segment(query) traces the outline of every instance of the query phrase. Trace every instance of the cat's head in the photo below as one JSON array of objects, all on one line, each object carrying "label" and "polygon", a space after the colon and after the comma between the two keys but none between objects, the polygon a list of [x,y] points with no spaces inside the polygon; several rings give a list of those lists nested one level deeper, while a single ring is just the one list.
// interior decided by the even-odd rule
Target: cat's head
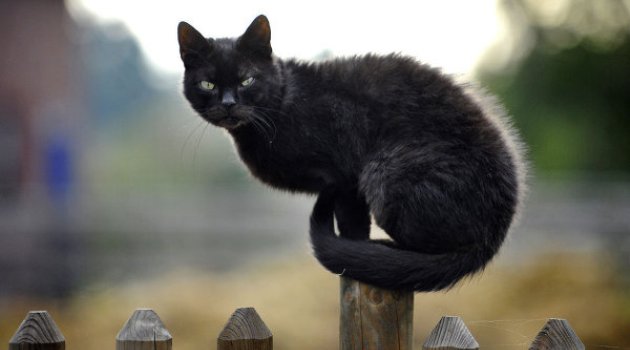
[{"label": "cat's head", "polygon": [[188,23],[182,21],[178,27],[178,38],[181,58],[185,66],[184,85],[184,94],[195,110],[205,119],[215,125],[231,130],[256,121],[263,115],[276,108],[281,101],[282,90],[279,70],[274,63],[270,41],[271,32],[268,20],[261,14],[252,22],[243,35],[237,38],[207,39]]}]

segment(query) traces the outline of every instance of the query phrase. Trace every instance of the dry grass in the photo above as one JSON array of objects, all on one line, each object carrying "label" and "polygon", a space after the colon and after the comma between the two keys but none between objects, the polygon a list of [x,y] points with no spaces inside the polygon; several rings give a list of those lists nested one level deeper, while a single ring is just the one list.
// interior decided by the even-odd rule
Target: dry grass
[{"label": "dry grass", "polygon": [[[322,270],[313,260],[305,259],[299,262],[266,265],[227,275],[202,275],[179,271],[158,280],[114,287],[101,286],[92,288],[63,303],[41,300],[13,300],[0,302],[0,344],[6,344],[27,310],[48,309],[66,336],[68,349],[113,349],[115,335],[136,307],[151,307],[159,314],[174,338],[174,348],[180,350],[214,348],[215,340],[223,325],[236,307],[254,306],[272,331],[276,349],[337,349],[338,315],[338,278]],[[568,255],[547,259],[541,258],[531,266],[507,268],[497,264],[488,269],[483,276],[464,283],[447,293],[416,294],[414,330],[418,347],[442,315],[458,315],[463,318],[484,349],[525,349],[548,317],[567,318],[589,349],[604,345],[630,349],[630,341],[627,335],[630,328],[630,293],[623,291],[610,264],[591,256]]]}]

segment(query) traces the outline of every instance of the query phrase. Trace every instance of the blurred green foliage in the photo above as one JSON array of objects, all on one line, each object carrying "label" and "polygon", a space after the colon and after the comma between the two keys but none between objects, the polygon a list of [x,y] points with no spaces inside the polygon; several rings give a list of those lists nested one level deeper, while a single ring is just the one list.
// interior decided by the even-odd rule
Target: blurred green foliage
[{"label": "blurred green foliage", "polygon": [[529,0],[504,0],[501,6],[511,32],[510,43],[503,43],[512,48],[506,64],[499,68],[493,67],[489,60],[482,64],[479,74],[485,85],[502,100],[521,133],[529,150],[529,157],[538,172],[560,172],[578,176],[582,174],[612,175],[627,177],[630,173],[630,4],[621,0],[569,0],[561,2],[549,2]]}]

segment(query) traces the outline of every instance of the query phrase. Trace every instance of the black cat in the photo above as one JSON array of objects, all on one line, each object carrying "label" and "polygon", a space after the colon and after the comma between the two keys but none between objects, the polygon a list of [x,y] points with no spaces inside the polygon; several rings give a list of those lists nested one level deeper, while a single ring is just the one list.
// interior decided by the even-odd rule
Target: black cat
[{"label": "black cat", "polygon": [[[465,276],[482,270],[499,249],[515,215],[523,187],[523,166],[516,136],[503,119],[502,111],[494,104],[489,108],[474,94],[437,70],[408,57],[397,55],[380,56],[370,55],[315,63],[279,59],[272,54],[269,23],[266,17],[258,16],[243,35],[235,39],[207,39],[186,22],[180,22],[178,30],[181,57],[185,65],[184,94],[195,110],[208,122],[226,129],[232,135],[239,155],[253,174],[267,185],[295,192],[320,193],[311,217],[311,238],[316,257],[330,271],[388,289],[431,291],[450,287]],[[370,211],[376,222],[393,240],[369,240]],[[340,236],[335,235],[333,216],[337,221]]]}]

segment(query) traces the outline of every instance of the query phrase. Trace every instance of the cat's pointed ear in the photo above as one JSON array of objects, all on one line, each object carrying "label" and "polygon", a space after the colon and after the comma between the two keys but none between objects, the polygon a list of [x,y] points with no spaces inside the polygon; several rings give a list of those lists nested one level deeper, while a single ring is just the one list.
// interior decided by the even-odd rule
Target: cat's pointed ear
[{"label": "cat's pointed ear", "polygon": [[248,54],[253,55],[259,58],[267,59],[271,59],[272,49],[270,44],[271,34],[270,26],[267,17],[263,15],[260,15],[255,18],[246,31],[237,41],[237,49],[242,52]]},{"label": "cat's pointed ear", "polygon": [[193,27],[189,24],[183,21],[178,24],[178,39],[180,51],[180,56],[186,67],[202,60],[210,54],[212,50],[212,43]]}]

